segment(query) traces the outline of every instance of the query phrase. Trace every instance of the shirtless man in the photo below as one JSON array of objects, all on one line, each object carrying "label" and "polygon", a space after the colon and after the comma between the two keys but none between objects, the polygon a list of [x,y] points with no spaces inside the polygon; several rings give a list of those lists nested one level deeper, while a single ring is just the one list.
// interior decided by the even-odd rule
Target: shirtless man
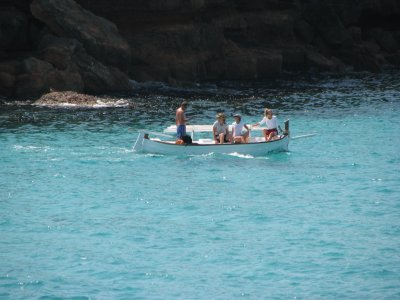
[{"label": "shirtless man", "polygon": [[187,107],[188,103],[185,101],[183,102],[182,102],[180,107],[176,110],[176,121],[177,135],[177,139],[182,139],[186,134],[186,124],[187,120],[185,115],[185,111]]}]

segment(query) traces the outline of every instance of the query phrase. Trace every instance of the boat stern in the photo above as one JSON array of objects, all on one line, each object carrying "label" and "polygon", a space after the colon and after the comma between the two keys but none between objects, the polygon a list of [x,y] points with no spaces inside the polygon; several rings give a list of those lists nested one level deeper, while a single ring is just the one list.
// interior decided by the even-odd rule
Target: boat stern
[{"label": "boat stern", "polygon": [[288,136],[290,135],[289,124],[289,120],[285,120],[284,123],[284,129],[283,134],[284,136]]},{"label": "boat stern", "polygon": [[141,131],[139,131],[139,134],[134,145],[133,150],[139,152],[143,150],[143,146],[145,137],[147,134],[145,132]]}]

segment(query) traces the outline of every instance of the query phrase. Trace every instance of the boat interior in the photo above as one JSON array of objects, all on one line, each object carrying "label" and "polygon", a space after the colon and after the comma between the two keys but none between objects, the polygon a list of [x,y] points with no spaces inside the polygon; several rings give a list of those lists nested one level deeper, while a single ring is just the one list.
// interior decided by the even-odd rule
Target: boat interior
[{"label": "boat interior", "polygon": [[[218,145],[216,144],[215,144],[213,139],[205,138],[201,138],[197,140],[193,140],[193,144],[208,145]],[[265,141],[264,137],[250,137],[248,143],[256,143],[265,142]],[[174,141],[170,141],[162,140],[158,138],[150,138],[151,140],[166,143],[173,144],[177,143]],[[272,141],[278,140],[284,137],[284,135],[280,135],[273,139]],[[227,144],[231,144],[229,143],[224,143]]]}]

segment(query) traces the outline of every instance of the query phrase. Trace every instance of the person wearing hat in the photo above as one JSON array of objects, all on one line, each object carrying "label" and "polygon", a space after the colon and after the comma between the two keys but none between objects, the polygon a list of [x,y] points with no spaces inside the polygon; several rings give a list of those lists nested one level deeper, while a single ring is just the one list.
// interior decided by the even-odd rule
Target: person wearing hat
[{"label": "person wearing hat", "polygon": [[264,137],[267,142],[273,140],[276,135],[277,137],[278,133],[278,126],[279,128],[278,122],[276,117],[273,113],[271,109],[265,108],[264,113],[265,115],[263,119],[259,122],[255,124],[252,125],[255,126],[259,126],[263,124],[266,124],[267,129],[263,129],[263,133]]},{"label": "person wearing hat", "polygon": [[213,137],[216,144],[220,144],[227,143],[229,140],[229,128],[227,124],[226,123],[226,119],[224,114],[219,112],[216,116],[217,120],[214,122],[213,127]]},{"label": "person wearing hat", "polygon": [[[235,120],[236,121],[232,123],[232,142],[235,143],[247,143],[248,141],[249,136],[250,132],[248,126],[244,123],[242,122],[240,114],[236,114],[233,116]],[[247,129],[245,130],[247,131],[243,132],[243,128]]]}]

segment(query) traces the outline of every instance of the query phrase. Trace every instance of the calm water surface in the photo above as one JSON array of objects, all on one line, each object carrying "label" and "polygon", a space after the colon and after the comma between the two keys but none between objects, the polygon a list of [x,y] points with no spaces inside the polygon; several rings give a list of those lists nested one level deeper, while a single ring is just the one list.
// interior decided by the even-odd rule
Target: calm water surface
[{"label": "calm water surface", "polygon": [[[0,105],[0,299],[350,299],[400,299],[400,95],[399,72],[377,75],[360,74],[341,78],[306,78],[262,84],[226,84],[176,92],[159,89],[152,93],[145,90],[123,98],[135,105],[130,108],[60,109],[15,105]],[[191,103],[187,114],[192,123],[212,123],[216,112],[223,110],[228,115],[239,112],[249,124],[261,120],[264,106],[272,107],[280,120],[290,119],[292,136],[318,132],[316,137],[291,141],[290,152],[254,157],[234,154],[182,157],[134,153],[132,148],[138,129],[146,128],[160,131],[173,122],[174,111],[183,98],[189,98]]]}]

